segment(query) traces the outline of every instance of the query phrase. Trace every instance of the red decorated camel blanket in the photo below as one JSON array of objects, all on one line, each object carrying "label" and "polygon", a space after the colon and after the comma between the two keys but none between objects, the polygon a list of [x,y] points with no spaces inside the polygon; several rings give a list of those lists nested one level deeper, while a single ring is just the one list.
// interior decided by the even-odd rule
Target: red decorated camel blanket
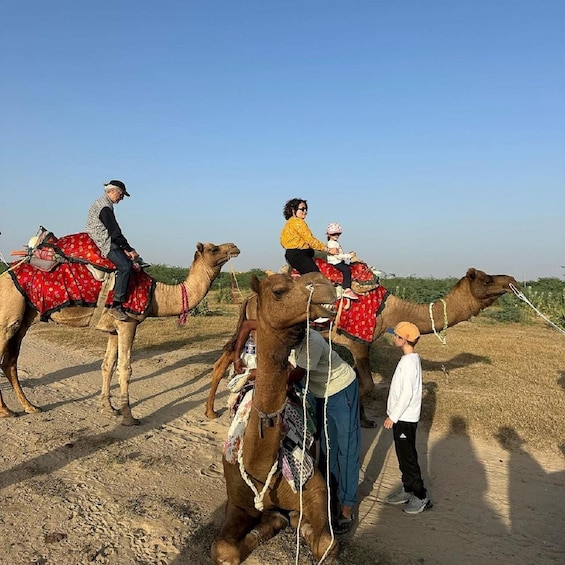
[{"label": "red decorated camel blanket", "polygon": [[[353,340],[365,343],[372,343],[377,316],[384,307],[388,293],[387,289],[379,284],[372,270],[364,263],[359,261],[351,264],[352,278],[356,290],[365,288],[372,289],[359,294],[359,300],[348,300],[350,308],[343,308],[338,320],[337,333],[344,335]],[[343,279],[342,273],[332,265],[319,258],[315,258],[316,263],[321,272],[333,283],[337,285],[341,284]],[[339,299],[336,303],[336,309],[340,306]],[[293,274],[299,275],[295,270]]]},{"label": "red decorated camel blanket", "polygon": [[[102,286],[102,282],[94,277],[87,266],[91,265],[102,271],[112,272],[115,268],[112,262],[101,255],[99,250],[88,234],[84,232],[57,238],[51,233],[42,246],[43,250],[48,250],[58,258],[59,263],[49,271],[41,270],[29,262],[14,263],[9,272],[18,290],[25,296],[26,300],[39,314],[42,321],[47,321],[53,313],[70,306],[96,307]],[[124,309],[135,315],[143,315],[151,300],[156,282],[146,272],[132,270],[128,285],[127,300],[124,304]],[[106,307],[110,307],[113,299],[113,291],[109,291],[106,301]]]}]

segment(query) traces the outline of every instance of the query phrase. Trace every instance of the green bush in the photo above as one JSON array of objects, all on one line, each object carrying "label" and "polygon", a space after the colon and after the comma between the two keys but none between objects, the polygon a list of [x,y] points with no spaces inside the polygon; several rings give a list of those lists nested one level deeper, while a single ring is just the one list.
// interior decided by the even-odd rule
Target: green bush
[{"label": "green bush", "polygon": [[[565,283],[556,278],[543,278],[534,283],[531,282],[524,285],[523,294],[536,309],[547,318],[557,325],[565,329]],[[528,316],[532,318],[538,317],[538,313],[528,305],[522,302],[523,308],[527,310]]]},{"label": "green bush", "polygon": [[190,316],[206,316],[211,315],[208,299],[206,296],[196,307],[190,310]]}]

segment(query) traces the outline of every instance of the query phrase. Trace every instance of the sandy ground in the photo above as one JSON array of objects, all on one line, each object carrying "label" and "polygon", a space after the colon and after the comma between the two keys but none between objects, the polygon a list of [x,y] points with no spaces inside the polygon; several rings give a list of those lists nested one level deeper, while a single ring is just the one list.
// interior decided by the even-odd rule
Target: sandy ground
[{"label": "sandy ground", "polygon": [[[208,391],[210,370],[222,344],[189,346],[166,353],[134,353],[134,374],[130,390],[134,415],[142,419],[142,425],[128,429],[99,413],[100,359],[86,352],[61,350],[31,334],[24,342],[21,358],[21,381],[31,401],[43,407],[43,413],[1,420],[0,490],[0,563],[5,565],[140,564],[208,564],[209,549],[222,521],[225,490],[221,466],[221,446],[229,425],[226,412],[212,422],[204,417],[203,404]],[[437,564],[530,564],[565,563],[565,459],[556,453],[507,452],[496,444],[481,444],[466,436],[444,437],[420,430],[419,449],[425,479],[435,508],[419,516],[407,516],[397,507],[387,507],[381,501],[398,482],[398,470],[390,433],[381,428],[363,431],[363,464],[359,495],[358,526],[341,543],[340,563]],[[289,529],[254,552],[246,563],[257,565],[312,563],[307,548],[302,544],[297,559],[295,534]],[[21,411],[5,377],[0,378],[1,389],[8,406]],[[227,396],[222,382],[216,408],[224,407]]]}]

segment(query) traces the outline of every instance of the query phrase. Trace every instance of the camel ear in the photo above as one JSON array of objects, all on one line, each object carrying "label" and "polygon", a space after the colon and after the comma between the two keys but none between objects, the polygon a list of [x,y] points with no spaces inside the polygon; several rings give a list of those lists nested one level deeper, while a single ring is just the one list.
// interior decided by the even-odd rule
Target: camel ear
[{"label": "camel ear", "polygon": [[194,255],[194,261],[196,261],[199,256],[200,255],[201,255],[204,249],[204,245],[200,242],[198,242],[196,248],[197,246],[197,249]]},{"label": "camel ear", "polygon": [[471,280],[474,280],[476,277],[476,269],[474,268],[469,268],[466,274],[466,277]]},{"label": "camel ear", "polygon": [[256,293],[258,293],[260,280],[258,278],[255,274],[252,274],[250,280],[250,286],[252,290]]}]

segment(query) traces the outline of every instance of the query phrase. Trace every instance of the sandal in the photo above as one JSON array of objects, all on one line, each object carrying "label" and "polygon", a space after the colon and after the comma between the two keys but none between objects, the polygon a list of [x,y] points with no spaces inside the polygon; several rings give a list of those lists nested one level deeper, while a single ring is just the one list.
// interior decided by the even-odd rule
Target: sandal
[{"label": "sandal", "polygon": [[353,512],[350,518],[345,517],[341,512],[338,518],[337,518],[333,527],[334,533],[337,535],[342,535],[348,533],[351,529],[356,518]]}]

